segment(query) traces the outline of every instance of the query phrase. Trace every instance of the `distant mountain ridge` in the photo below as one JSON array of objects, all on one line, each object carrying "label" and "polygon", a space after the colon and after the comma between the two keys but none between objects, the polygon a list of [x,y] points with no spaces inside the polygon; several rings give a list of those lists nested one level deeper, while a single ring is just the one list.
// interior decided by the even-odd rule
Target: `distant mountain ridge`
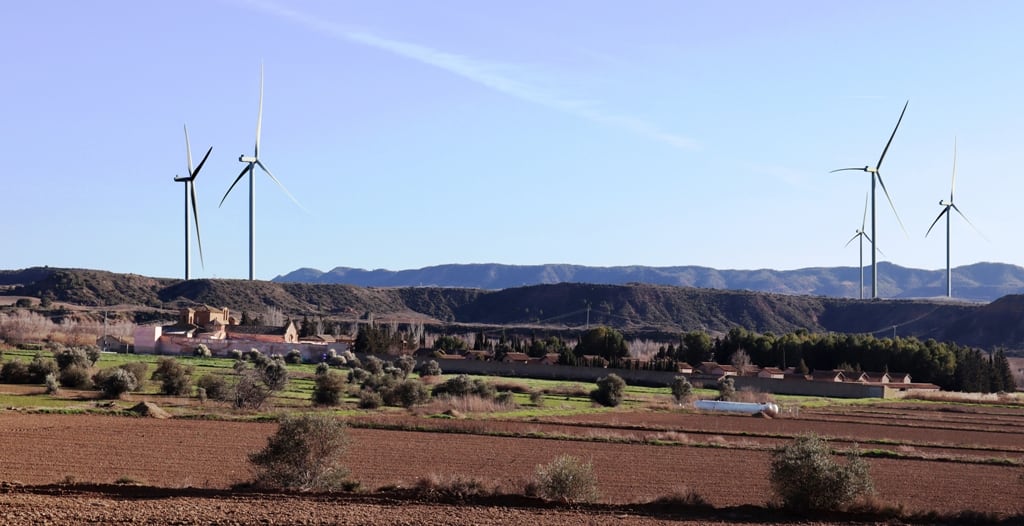
[{"label": "distant mountain ridge", "polygon": [[[409,270],[372,270],[338,267],[326,272],[304,267],[271,280],[284,283],[343,284],[365,287],[451,287],[496,290],[542,284],[579,283],[617,285],[633,283],[761,292],[846,298],[859,298],[860,274],[857,267],[821,267],[790,270],[721,270],[697,266],[654,267],[642,266],[595,267],[565,264],[525,265],[483,264],[448,264]],[[953,268],[953,297],[963,300],[989,302],[1006,295],[1024,293],[1024,268],[1012,264],[982,262]],[[882,261],[879,265],[879,296],[886,298],[931,298],[944,296],[946,291],[945,270],[925,270],[908,268]],[[865,296],[870,295],[870,269],[865,270]]]}]

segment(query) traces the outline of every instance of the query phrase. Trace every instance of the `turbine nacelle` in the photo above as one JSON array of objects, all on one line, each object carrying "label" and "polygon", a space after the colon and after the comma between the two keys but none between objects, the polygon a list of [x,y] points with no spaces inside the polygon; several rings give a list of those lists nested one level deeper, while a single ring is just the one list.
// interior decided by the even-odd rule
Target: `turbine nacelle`
[{"label": "turbine nacelle", "polygon": [[947,207],[953,206],[953,204],[952,202],[948,202],[944,200],[940,200],[939,203],[940,206]]},{"label": "turbine nacelle", "polygon": [[239,161],[245,163],[254,163],[258,162],[258,158],[251,156],[247,156],[243,154],[239,156]]}]

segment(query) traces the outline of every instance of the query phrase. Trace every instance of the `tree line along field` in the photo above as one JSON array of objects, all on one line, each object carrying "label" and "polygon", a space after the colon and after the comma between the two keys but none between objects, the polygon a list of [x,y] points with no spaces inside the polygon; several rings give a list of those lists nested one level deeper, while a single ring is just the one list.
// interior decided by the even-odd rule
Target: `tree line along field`
[{"label": "tree line along field", "polygon": [[[64,390],[48,396],[40,385],[0,385],[0,439],[5,459],[0,465],[0,513],[22,510],[26,515],[8,515],[6,522],[36,522],[35,509],[54,504],[56,492],[92,513],[119,513],[145,522],[164,512],[164,518],[193,509],[196,514],[180,520],[212,522],[228,513],[280,523],[325,520],[372,524],[375,517],[400,518],[399,510],[409,509],[408,521],[460,523],[547,523],[542,515],[573,525],[629,512],[629,506],[693,490],[718,510],[761,509],[773,498],[767,475],[773,450],[808,432],[828,437],[837,451],[859,448],[869,464],[878,502],[903,509],[908,514],[980,512],[989,520],[1010,520],[1024,511],[1024,412],[1014,396],[982,404],[955,401],[837,401],[777,396],[784,413],[773,419],[697,412],[677,405],[666,388],[627,387],[624,402],[616,408],[598,407],[586,398],[593,384],[495,378],[481,379],[515,393],[506,405],[435,400],[409,409],[389,407],[362,411],[352,395],[333,408],[316,408],[310,403],[316,366],[289,364],[289,385],[260,410],[236,410],[223,403],[160,394],[152,382],[119,400],[102,401],[94,391]],[[247,456],[263,447],[276,427],[275,414],[305,411],[330,412],[348,420],[350,444],[343,461],[363,493],[307,497],[293,495],[256,498],[230,489],[253,478]],[[414,486],[423,479],[468,478],[510,494],[520,494],[538,466],[565,452],[592,462],[602,505],[614,508],[578,507],[567,516],[564,507],[512,501],[492,506],[421,503],[400,507],[372,496]],[[179,361],[195,366],[194,375],[233,374],[231,359],[183,358]],[[155,403],[175,416],[167,420],[129,416],[128,409],[143,399]],[[96,364],[101,367],[141,360],[154,364],[158,357],[104,354]],[[133,508],[120,492],[144,491],[160,496]],[[30,359],[36,352],[7,350],[3,360]],[[264,500],[282,498],[282,508],[267,509]],[[635,522],[661,520],[642,512]],[[85,483],[112,484],[97,490]],[[698,396],[713,396],[714,391],[697,391]],[[195,487],[194,493],[171,491]],[[528,395],[543,391],[542,400]]]}]

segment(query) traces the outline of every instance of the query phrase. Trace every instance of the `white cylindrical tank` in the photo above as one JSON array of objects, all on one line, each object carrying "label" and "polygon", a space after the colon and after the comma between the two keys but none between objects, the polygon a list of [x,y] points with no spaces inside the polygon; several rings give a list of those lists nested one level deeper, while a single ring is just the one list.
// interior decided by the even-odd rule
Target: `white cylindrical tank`
[{"label": "white cylindrical tank", "polygon": [[773,417],[777,415],[779,411],[778,405],[771,403],[757,403],[735,402],[711,400],[697,400],[694,404],[695,408],[701,410],[718,411],[743,414],[752,414],[763,413]]}]

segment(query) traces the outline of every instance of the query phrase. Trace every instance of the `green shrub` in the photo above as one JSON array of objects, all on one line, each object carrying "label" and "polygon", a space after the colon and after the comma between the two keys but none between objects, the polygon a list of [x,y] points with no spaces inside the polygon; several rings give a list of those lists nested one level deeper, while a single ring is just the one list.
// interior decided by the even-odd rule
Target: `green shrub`
[{"label": "green shrub", "polygon": [[345,379],[341,374],[334,371],[329,371],[325,374],[316,376],[312,397],[315,404],[329,406],[336,406],[340,404],[346,391],[347,385]]},{"label": "green shrub", "polygon": [[346,449],[348,441],[344,423],[340,420],[325,414],[306,414],[299,416],[286,416],[281,419],[279,427],[275,434],[268,438],[268,444],[264,449],[248,457],[257,472],[255,484],[259,486],[307,491],[312,490],[323,491],[343,488],[348,471],[341,465],[341,459]]},{"label": "green shrub", "polygon": [[46,393],[52,395],[58,394],[59,390],[59,382],[57,377],[55,373],[48,373],[44,379],[46,388]]},{"label": "green shrub", "polygon": [[733,378],[726,376],[718,380],[718,388],[720,392],[718,400],[727,401],[737,401],[738,396]]},{"label": "green shrub", "polygon": [[407,379],[382,392],[382,398],[386,404],[408,408],[425,403],[430,400],[430,392],[428,388],[418,380]]},{"label": "green shrub", "polygon": [[232,349],[229,353],[229,357],[237,361],[244,360],[245,356],[242,350],[236,349]]},{"label": "green shrub", "polygon": [[504,391],[495,396],[494,400],[498,404],[506,406],[511,407],[515,406],[514,395],[512,392]]},{"label": "green shrub", "polygon": [[330,366],[325,362],[320,362],[316,368],[315,374],[318,376],[326,374],[330,371]]},{"label": "green shrub", "polygon": [[30,383],[32,378],[30,374],[28,365],[18,360],[13,360],[3,364],[2,368],[0,368],[0,378],[4,383],[17,384],[23,384]]},{"label": "green shrub", "polygon": [[412,373],[415,368],[416,362],[415,358],[409,355],[403,355],[394,361],[394,365],[401,370],[403,374],[402,377],[407,378]]},{"label": "green shrub", "polygon": [[493,385],[481,379],[471,379],[467,374],[460,374],[434,387],[433,392],[434,396],[445,396],[456,397],[474,395],[484,399],[493,399],[496,393],[496,390]]},{"label": "green shrub", "polygon": [[285,356],[286,363],[293,364],[298,364],[302,363],[302,354],[300,350],[296,349],[291,349]]},{"label": "green shrub", "polygon": [[62,371],[72,366],[77,366],[84,369],[87,369],[92,366],[93,362],[83,349],[77,348],[56,351],[54,355],[58,368]]},{"label": "green shrub", "polygon": [[267,389],[274,392],[283,390],[287,386],[289,375],[287,368],[283,359],[272,359],[265,364],[259,371],[260,377]]},{"label": "green shrub", "polygon": [[591,399],[604,406],[613,407],[617,406],[623,401],[626,382],[616,374],[612,373],[597,380],[597,388],[590,393]]},{"label": "green shrub", "polygon": [[159,358],[156,370],[152,374],[151,379],[161,382],[161,392],[168,395],[179,396],[186,396],[191,394],[193,367],[184,365],[172,358]]},{"label": "green shrub", "polygon": [[422,364],[419,370],[419,374],[424,377],[431,376],[440,376],[443,374],[441,368],[436,360],[428,360]]},{"label": "green shrub", "polygon": [[530,392],[530,400],[535,406],[539,407],[543,407],[545,403],[545,400],[543,392],[539,390],[534,390]]},{"label": "green shrub", "polygon": [[103,393],[106,398],[118,398],[124,393],[135,390],[138,384],[137,378],[129,371],[119,367],[106,369],[96,374],[94,378],[96,385]]},{"label": "green shrub", "polygon": [[370,390],[361,390],[359,396],[358,408],[363,409],[375,409],[383,405],[383,399],[380,394]]},{"label": "green shrub", "polygon": [[672,394],[677,403],[681,404],[685,401],[692,395],[693,387],[685,376],[676,376],[670,386]]},{"label": "green shrub", "polygon": [[82,349],[85,353],[87,358],[89,361],[89,367],[93,366],[98,361],[101,356],[102,352],[98,346],[94,345],[87,345]]},{"label": "green shrub", "polygon": [[59,381],[62,386],[74,389],[88,389],[92,386],[91,379],[88,368],[75,364],[71,364],[59,372]]},{"label": "green shrub", "polygon": [[382,373],[384,368],[384,363],[381,359],[374,356],[368,356],[363,363],[363,368],[367,371],[372,375],[374,375]]},{"label": "green shrub", "polygon": [[200,344],[193,350],[193,355],[197,357],[211,357],[212,353],[208,346],[204,344]]},{"label": "green shrub", "polygon": [[131,362],[120,365],[119,367],[133,374],[139,382],[135,390],[138,391],[143,389],[144,385],[144,380],[146,377],[146,373],[148,369],[148,364],[144,362]]},{"label": "green shrub", "polygon": [[50,374],[55,374],[59,371],[56,363],[53,359],[43,358],[40,352],[36,354],[28,366],[28,372],[31,383],[44,383],[46,378]]},{"label": "green shrub", "polygon": [[856,450],[850,453],[844,466],[834,460],[827,441],[813,434],[797,437],[794,441],[776,450],[772,459],[769,478],[773,489],[786,508],[798,510],[831,510],[848,506],[856,500],[871,493],[873,486],[867,464]]},{"label": "green shrub", "polygon": [[534,481],[539,496],[549,500],[556,500],[569,503],[578,502],[591,502],[597,499],[597,484],[591,463],[582,461],[576,457],[569,455],[560,455],[547,465],[537,465]]},{"label": "green shrub", "polygon": [[216,401],[226,401],[230,396],[230,390],[226,379],[220,374],[211,373],[200,377],[196,382],[196,387],[204,390],[207,398]]},{"label": "green shrub", "polygon": [[257,377],[255,371],[247,370],[240,373],[238,380],[233,389],[233,406],[238,409],[260,409],[270,396],[270,392],[266,387]]}]

